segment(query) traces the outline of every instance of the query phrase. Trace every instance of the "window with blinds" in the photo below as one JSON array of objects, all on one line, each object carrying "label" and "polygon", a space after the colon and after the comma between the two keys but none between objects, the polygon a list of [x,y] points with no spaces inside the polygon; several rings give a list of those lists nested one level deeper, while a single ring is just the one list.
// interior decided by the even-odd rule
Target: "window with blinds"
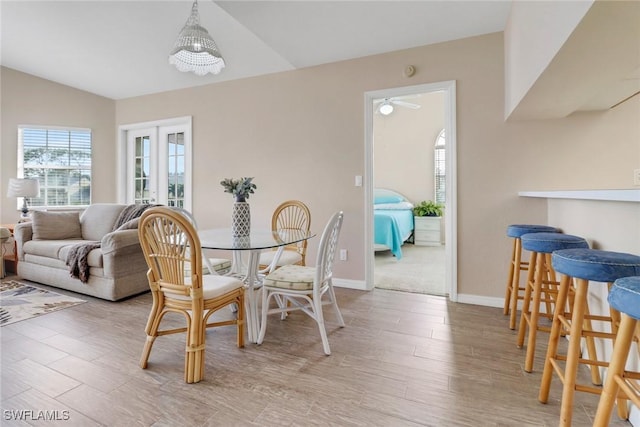
[{"label": "window with blinds", "polygon": [[446,173],[445,164],[445,152],[446,154],[445,145],[446,141],[445,136],[445,130],[443,129],[438,136],[434,148],[434,186],[435,202],[438,203],[445,204],[446,199],[445,192],[445,171]]},{"label": "window with blinds", "polygon": [[26,126],[19,129],[18,172],[25,178],[38,178],[40,186],[40,196],[29,199],[30,207],[58,208],[63,207],[77,207],[88,206],[91,201],[92,155],[92,135],[90,129],[76,129],[50,128]]}]

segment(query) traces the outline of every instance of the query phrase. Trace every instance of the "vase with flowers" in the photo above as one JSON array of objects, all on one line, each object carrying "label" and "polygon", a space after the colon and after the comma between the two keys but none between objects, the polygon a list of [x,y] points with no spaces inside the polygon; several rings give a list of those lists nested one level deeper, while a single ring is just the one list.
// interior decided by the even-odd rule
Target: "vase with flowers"
[{"label": "vase with flowers", "polygon": [[232,233],[234,237],[241,237],[250,235],[250,207],[247,201],[250,194],[254,194],[254,190],[258,187],[252,181],[254,177],[243,177],[238,179],[232,179],[226,178],[219,183],[223,186],[225,192],[232,194],[235,198],[232,216]]}]

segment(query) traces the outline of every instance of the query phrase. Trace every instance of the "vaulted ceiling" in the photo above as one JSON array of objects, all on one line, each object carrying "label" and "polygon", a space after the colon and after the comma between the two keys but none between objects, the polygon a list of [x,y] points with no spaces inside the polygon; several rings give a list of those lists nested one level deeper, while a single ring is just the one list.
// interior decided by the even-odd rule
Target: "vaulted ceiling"
[{"label": "vaulted ceiling", "polygon": [[130,1],[1,1],[0,5],[1,31],[1,65],[113,99],[119,99],[307,67],[505,30],[511,1],[468,1],[215,1],[203,0],[199,2],[200,22],[213,36],[228,66],[218,75],[197,76],[191,73],[181,73],[168,63],[168,55],[191,10],[191,1],[162,1],[152,0]]}]

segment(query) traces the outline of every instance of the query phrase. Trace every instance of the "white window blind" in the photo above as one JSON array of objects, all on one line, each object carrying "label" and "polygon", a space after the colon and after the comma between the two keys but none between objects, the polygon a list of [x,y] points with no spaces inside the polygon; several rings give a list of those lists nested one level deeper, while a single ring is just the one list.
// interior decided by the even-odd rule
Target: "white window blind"
[{"label": "white window blind", "polygon": [[90,129],[47,128],[41,127],[24,126],[19,128],[18,170],[24,178],[38,178],[40,186],[40,193],[38,197],[31,198],[29,203],[31,207],[76,207],[89,206],[91,199],[92,158],[92,135]]}]

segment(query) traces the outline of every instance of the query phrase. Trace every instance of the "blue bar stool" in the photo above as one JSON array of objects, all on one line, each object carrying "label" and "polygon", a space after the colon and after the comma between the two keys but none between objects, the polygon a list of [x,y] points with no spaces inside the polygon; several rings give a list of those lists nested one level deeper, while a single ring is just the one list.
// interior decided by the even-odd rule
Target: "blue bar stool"
[{"label": "blue bar stool", "polygon": [[[640,388],[634,382],[640,379],[640,373],[624,370],[634,336],[638,320],[640,320],[640,276],[620,278],[615,281],[608,295],[608,301],[611,307],[621,313],[621,320],[614,344],[612,357],[606,373],[605,385],[602,391],[593,426],[598,427],[608,427],[616,398],[622,397],[631,400],[636,406],[640,407]],[[626,400],[618,400],[618,410],[619,416],[621,411],[620,405],[624,403],[625,407],[622,410],[621,418],[626,419]],[[623,394],[618,394],[620,389]]]},{"label": "blue bar stool", "polygon": [[[601,388],[576,383],[578,366],[584,364],[591,366],[608,367],[608,362],[581,358],[580,352],[581,339],[586,336],[592,336],[598,338],[614,339],[620,319],[620,313],[611,307],[609,316],[587,315],[586,310],[589,283],[597,282],[611,284],[620,278],[640,275],[640,256],[630,254],[590,249],[566,249],[552,252],[552,265],[556,272],[563,274],[557,296],[539,395],[539,402],[547,403],[553,372],[557,374],[563,385],[560,419],[559,426],[571,426],[572,413],[575,390],[580,391],[601,394]],[[611,323],[611,333],[600,332],[583,329],[584,318]],[[576,289],[570,317],[565,310],[572,278],[575,279]],[[563,332],[570,335],[566,357],[558,353],[558,341]],[[566,361],[563,369],[562,361]]]},{"label": "blue bar stool", "polygon": [[[553,308],[557,293],[559,283],[556,279],[556,275],[551,263],[551,255],[554,251],[564,249],[589,248],[588,242],[581,237],[559,233],[540,232],[521,235],[522,248],[531,253],[519,328],[517,342],[519,349],[523,346],[527,329],[529,330],[524,370],[532,373],[536,345],[537,331],[550,332],[550,327],[541,325],[539,321],[540,317],[545,317],[549,320],[553,320]],[[595,357],[595,345],[591,336],[589,347],[590,357]],[[543,302],[546,308],[545,313],[540,313],[540,307]],[[584,325],[590,329],[590,325]]]},{"label": "blue bar stool", "polygon": [[524,299],[520,292],[525,290],[520,285],[520,272],[528,270],[528,262],[522,260],[521,236],[528,233],[545,232],[560,232],[554,227],[542,225],[512,224],[507,227],[507,236],[513,238],[512,254],[509,269],[504,304],[504,315],[510,314],[510,321],[509,325],[510,329],[515,330],[517,318],[517,308],[518,300]]}]

